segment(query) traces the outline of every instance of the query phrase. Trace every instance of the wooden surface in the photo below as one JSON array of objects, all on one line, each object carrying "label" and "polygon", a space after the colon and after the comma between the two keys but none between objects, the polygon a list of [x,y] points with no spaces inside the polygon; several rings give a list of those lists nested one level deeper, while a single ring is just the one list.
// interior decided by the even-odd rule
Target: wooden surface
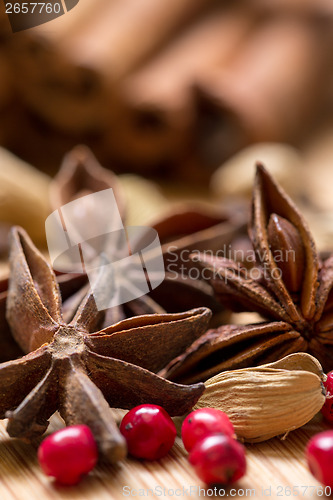
[{"label": "wooden surface", "polygon": [[[135,498],[161,498],[165,497],[184,498],[207,498],[210,493],[198,479],[188,462],[186,453],[179,438],[169,455],[159,462],[150,462],[127,459],[119,467],[99,466],[77,486],[71,487],[56,486],[51,479],[45,476],[38,467],[35,447],[7,437],[5,429],[5,422],[1,422],[0,433],[0,500],[18,499],[23,500],[74,499],[93,500]],[[328,428],[321,420],[321,416],[317,416],[314,420],[302,428],[289,434],[284,441],[276,438],[261,444],[247,445],[247,456],[248,470],[246,476],[234,485],[234,489],[227,490],[224,497],[241,498],[281,498],[289,496],[293,498],[326,498],[316,492],[319,484],[308,471],[304,458],[304,449],[309,438],[315,433]],[[61,426],[60,418],[56,416],[51,420],[50,431],[53,431]],[[288,487],[298,486],[294,493],[288,496]],[[147,493],[147,489],[154,490]]]}]

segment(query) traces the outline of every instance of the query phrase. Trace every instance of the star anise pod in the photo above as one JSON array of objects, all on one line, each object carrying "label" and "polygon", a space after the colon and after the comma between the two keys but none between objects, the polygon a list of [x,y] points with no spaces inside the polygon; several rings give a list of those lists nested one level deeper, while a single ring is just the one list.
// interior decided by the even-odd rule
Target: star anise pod
[{"label": "star anise pod", "polygon": [[253,193],[251,221],[249,231],[257,261],[255,274],[231,260],[201,254],[200,261],[218,299],[235,311],[254,311],[263,316],[264,322],[247,325],[225,325],[209,331],[188,347],[187,351],[169,364],[160,374],[172,380],[191,382],[206,379],[224,370],[242,368],[275,361],[288,354],[304,350],[317,357],[327,372],[333,368],[333,255],[324,261],[320,259],[307,224],[299,210],[262,165],[258,165]]},{"label": "star anise pod", "polygon": [[[81,145],[72,149],[63,159],[62,163],[58,172],[51,183],[50,190],[50,204],[53,211],[72,201],[83,196],[110,188],[113,189],[117,203],[118,209],[122,217],[124,217],[125,211],[125,205],[123,197],[122,190],[117,177],[113,172],[102,167],[88,147]],[[87,223],[92,222],[89,218],[97,216],[93,212],[90,202],[83,201],[80,205],[80,217],[85,219]]]},{"label": "star anise pod", "polygon": [[[165,213],[157,219],[152,215],[151,227],[157,231],[161,242],[166,274],[162,284],[145,296],[108,311],[105,321],[105,326],[119,320],[139,314],[170,312],[179,312],[196,307],[208,306],[219,319],[224,309],[214,296],[214,291],[208,282],[196,280],[190,275],[190,270],[198,266],[189,259],[191,252],[210,249],[214,253],[223,245],[228,247],[235,238],[244,235],[244,211],[229,211],[224,208],[199,206],[186,203]],[[119,211],[125,224],[126,222],[126,205],[119,180],[114,173],[102,167],[88,148],[80,145],[66,155],[59,171],[51,184],[50,195],[52,211],[82,196],[109,188],[113,188]],[[77,215],[79,222],[85,219],[85,225],[94,224],[96,214],[88,199],[81,198],[80,211]],[[87,290],[79,287],[76,294],[64,302],[63,309],[66,319],[70,319],[71,314]],[[75,279],[81,287],[76,277],[61,276],[61,281]]]},{"label": "star anise pod", "polygon": [[124,457],[126,450],[125,444],[110,413],[110,407],[128,409],[142,403],[153,403],[161,405],[172,415],[179,415],[189,411],[205,389],[203,384],[185,386],[168,381],[155,374],[169,361],[184,350],[185,346],[205,331],[211,312],[204,308],[176,314],[152,314],[134,317],[100,330],[106,312],[98,311],[92,293],[88,292],[70,323],[65,324],[61,311],[61,299],[56,278],[51,268],[22,229],[13,227],[11,242],[10,265],[10,280],[7,301],[7,319],[14,339],[25,354],[23,357],[0,364],[0,418],[9,418],[7,429],[10,436],[30,439],[40,435],[46,430],[50,416],[58,409],[67,425],[82,423],[90,426],[96,438],[101,452],[113,462]]}]

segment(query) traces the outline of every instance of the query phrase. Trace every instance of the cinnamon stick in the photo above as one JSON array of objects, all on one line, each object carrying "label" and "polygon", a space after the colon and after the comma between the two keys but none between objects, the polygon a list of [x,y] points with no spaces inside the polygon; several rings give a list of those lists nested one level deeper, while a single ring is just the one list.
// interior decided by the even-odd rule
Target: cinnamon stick
[{"label": "cinnamon stick", "polygon": [[253,7],[262,11],[268,11],[272,13],[279,13],[283,12],[288,14],[300,16],[304,15],[311,16],[333,16],[333,3],[329,0],[318,0],[314,2],[313,0],[252,0],[248,3]]},{"label": "cinnamon stick", "polygon": [[319,114],[327,96],[323,91],[323,83],[327,78],[328,64],[331,57],[327,47],[331,45],[332,30],[330,26],[324,26],[314,21],[299,21],[293,18],[275,17],[264,23],[229,66],[203,76],[198,86],[198,109],[194,139],[195,154],[200,155],[203,163],[216,168],[224,159],[251,142],[264,141],[297,141],[303,136]]},{"label": "cinnamon stick", "polygon": [[102,128],[105,105],[105,92],[99,76],[90,69],[76,66],[64,55],[59,52],[57,48],[43,38],[27,36],[21,32],[12,37],[8,48],[11,65],[11,69],[18,93],[25,105],[54,126],[63,131],[74,133],[82,133],[96,131]]},{"label": "cinnamon stick", "polygon": [[80,0],[73,10],[63,16],[52,21],[52,25],[47,23],[34,28],[33,33],[39,36],[45,37],[49,40],[57,44],[61,43],[61,47],[66,47],[67,43],[73,41],[77,36],[79,37],[100,19],[102,18],[101,13],[103,13],[105,17],[109,16],[109,12],[113,7],[116,2],[120,2],[122,0]]},{"label": "cinnamon stick", "polygon": [[130,103],[145,104],[155,103],[169,108],[182,109],[185,102],[189,100],[189,92],[194,80],[214,66],[220,66],[231,60],[237,52],[241,43],[253,27],[254,20],[247,10],[235,7],[214,9],[169,44],[142,68],[132,75],[125,84],[126,96]]},{"label": "cinnamon stick", "polygon": [[[156,0],[128,0],[124,1],[113,1],[107,9],[101,8],[98,12],[99,16],[92,20],[91,24],[71,39],[66,39],[66,52],[72,56],[74,61],[85,66],[97,69],[114,80],[122,78],[135,68],[153,52],[157,49],[195,16],[210,8],[216,0],[172,0],[155,2]],[[58,40],[60,50],[62,46],[62,41]]]},{"label": "cinnamon stick", "polygon": [[8,59],[7,54],[7,46],[9,37],[12,35],[9,21],[5,13],[5,7],[0,2],[0,112],[8,105],[13,92],[13,83],[11,77],[11,73]]},{"label": "cinnamon stick", "polygon": [[198,78],[215,67],[223,66],[235,55],[242,43],[254,26],[256,17],[248,13],[247,9],[219,7],[210,11],[202,18],[193,24],[147,63],[124,82],[121,98],[123,102],[124,109],[120,106],[118,123],[122,124],[117,131],[116,140],[113,140],[112,129],[109,133],[108,142],[112,151],[132,164],[136,163],[146,167],[157,164],[163,159],[174,157],[183,146],[194,112],[193,84]]},{"label": "cinnamon stick", "polygon": [[12,62],[12,71],[21,97],[25,104],[44,120],[60,130],[72,134],[100,134],[114,114],[117,107],[117,99],[112,82],[122,77],[157,48],[192,17],[210,6],[214,0],[190,0],[157,2],[153,0],[114,0],[93,2],[81,0],[80,5],[65,15],[45,25],[29,30],[29,34],[23,32],[17,35],[10,45],[10,58]]},{"label": "cinnamon stick", "polygon": [[1,43],[0,46],[0,112],[10,103],[12,97],[13,83],[12,85],[11,73],[9,68],[9,64],[6,56],[5,55],[4,50],[1,50]]}]

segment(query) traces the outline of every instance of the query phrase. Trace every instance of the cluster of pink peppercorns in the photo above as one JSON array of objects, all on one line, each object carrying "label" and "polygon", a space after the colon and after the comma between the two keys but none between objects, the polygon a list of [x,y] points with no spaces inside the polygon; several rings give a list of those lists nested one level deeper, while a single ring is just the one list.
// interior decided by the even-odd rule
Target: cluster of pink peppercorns
[{"label": "cluster of pink peppercorns", "polygon": [[201,480],[208,484],[219,484],[228,485],[233,483],[242,477],[246,471],[246,467],[245,448],[236,439],[233,426],[226,414],[216,409],[210,408],[203,408],[194,411],[187,416],[183,423],[181,432],[184,446],[189,453],[189,460]]},{"label": "cluster of pink peppercorns", "polygon": [[[189,461],[194,467],[199,477],[208,484],[230,484],[237,480],[244,475],[246,467],[245,450],[243,446],[235,440],[234,429],[228,417],[221,411],[209,408],[205,408],[195,411],[188,415],[183,423],[182,430],[182,437],[186,450],[190,452]],[[41,467],[46,474],[54,477],[59,483],[73,485],[80,481],[81,477],[91,471],[97,463],[98,457],[97,445],[90,429],[84,424],[63,429],[52,434],[43,441],[38,451],[38,456]],[[150,460],[156,460],[165,456],[174,444],[176,437],[176,428],[174,422],[164,409],[156,405],[147,404],[135,407],[125,415],[120,425],[120,431],[126,439],[129,454],[138,458]]]},{"label": "cluster of pink peppercorns", "polygon": [[[231,484],[241,478],[246,472],[245,448],[236,440],[233,426],[226,414],[213,408],[203,408],[192,412],[183,421],[181,433],[184,446],[189,453],[189,460],[201,480],[208,484]],[[53,477],[60,483],[70,485],[78,483],[82,476],[90,472],[98,462],[98,449],[91,430],[86,425],[77,425],[63,429],[52,434],[43,441],[38,450],[38,457],[41,467],[46,474]],[[134,457],[151,460],[156,460],[165,456],[174,444],[176,436],[176,428],[171,418],[164,409],[156,405],[147,404],[135,407],[126,414],[121,422],[120,429],[126,440],[129,453]],[[310,470],[316,479],[326,486],[333,487],[333,429],[315,435],[307,445],[306,456]],[[328,374],[325,383],[327,398],[322,410],[323,415],[328,422],[333,423],[333,371]]]},{"label": "cluster of pink peppercorns", "polygon": [[[230,484],[241,478],[245,473],[246,468],[245,451],[244,447],[235,440],[234,429],[227,415],[218,410],[210,408],[204,408],[190,413],[183,422],[182,429],[182,437],[185,448],[190,452],[189,460],[200,478],[208,484]],[[153,405],[141,405],[129,411],[122,421],[120,430],[126,439],[129,453],[135,457],[153,460],[161,458],[166,455],[173,445],[176,437],[176,428],[172,420],[163,408]]]}]

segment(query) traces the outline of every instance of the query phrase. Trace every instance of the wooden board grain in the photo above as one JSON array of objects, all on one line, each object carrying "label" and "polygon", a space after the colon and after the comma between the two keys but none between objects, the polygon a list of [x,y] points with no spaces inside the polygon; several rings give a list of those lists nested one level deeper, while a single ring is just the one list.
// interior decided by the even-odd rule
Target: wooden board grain
[{"label": "wooden board grain", "polygon": [[[64,499],[97,500],[136,498],[145,498],[150,499],[167,497],[196,499],[209,497],[214,492],[208,490],[198,479],[188,462],[186,453],[179,438],[168,456],[157,462],[140,461],[128,458],[117,467],[104,465],[99,466],[76,487],[63,487],[55,485],[51,479],[44,476],[38,465],[35,447],[9,438],[5,430],[5,422],[1,422],[0,429],[0,500],[41,500]],[[260,444],[247,445],[248,470],[246,476],[236,484],[233,489],[226,490],[225,497],[234,498],[282,498],[286,497],[314,499],[326,497],[319,484],[308,471],[304,457],[304,450],[307,442],[312,435],[328,428],[319,415],[303,428],[290,433],[284,441],[276,438]],[[49,431],[53,431],[61,426],[60,417],[54,416]]]}]

